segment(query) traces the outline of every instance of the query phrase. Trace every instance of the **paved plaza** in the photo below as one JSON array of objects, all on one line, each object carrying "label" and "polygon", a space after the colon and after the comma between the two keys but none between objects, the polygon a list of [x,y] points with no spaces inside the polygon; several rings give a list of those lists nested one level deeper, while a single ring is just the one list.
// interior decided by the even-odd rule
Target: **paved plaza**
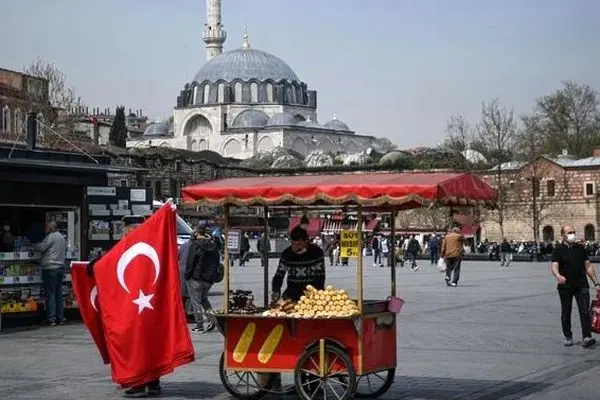
[{"label": "paved plaza", "polygon": [[[398,268],[398,294],[407,301],[398,319],[398,366],[395,383],[383,399],[596,399],[600,390],[600,349],[566,348],[562,345],[559,304],[554,281],[550,276],[547,263],[516,263],[505,269],[492,262],[464,262],[460,285],[455,288],[446,287],[439,272],[423,262],[418,273],[406,268]],[[78,322],[61,327],[11,331],[0,334],[0,399],[37,399],[121,399],[120,392],[111,381],[109,368],[103,365],[84,327]],[[164,399],[229,399],[219,380],[217,368],[222,342],[219,332],[193,336],[198,360],[163,379]],[[262,302],[262,269],[254,260],[248,267],[232,269],[232,288],[246,288],[254,291],[258,304]],[[366,298],[383,299],[389,295],[389,268],[374,268],[369,261],[365,269]],[[352,267],[330,267],[327,282],[340,288],[353,289],[356,285],[356,269]],[[222,285],[217,285],[211,298],[215,307],[221,303]],[[579,323],[574,309],[573,326],[577,342],[581,342]],[[271,269],[275,268],[276,260],[271,260]]]}]

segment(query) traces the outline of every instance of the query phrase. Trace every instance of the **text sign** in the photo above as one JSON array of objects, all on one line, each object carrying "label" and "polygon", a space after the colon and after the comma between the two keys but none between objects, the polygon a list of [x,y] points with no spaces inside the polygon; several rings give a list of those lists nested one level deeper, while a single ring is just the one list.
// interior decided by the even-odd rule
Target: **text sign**
[{"label": "text sign", "polygon": [[359,234],[357,230],[341,230],[340,235],[340,256],[346,258],[351,258],[349,257],[358,258],[359,256]]},{"label": "text sign", "polygon": [[238,253],[240,252],[241,242],[241,231],[237,230],[230,230],[228,231],[227,242],[227,247],[229,252],[232,253]]}]

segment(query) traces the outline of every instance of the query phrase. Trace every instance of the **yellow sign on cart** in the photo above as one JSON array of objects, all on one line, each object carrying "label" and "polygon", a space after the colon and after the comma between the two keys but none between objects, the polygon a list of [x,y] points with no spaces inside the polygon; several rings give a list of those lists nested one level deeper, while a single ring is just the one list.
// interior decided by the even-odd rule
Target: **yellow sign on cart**
[{"label": "yellow sign on cart", "polygon": [[342,230],[340,233],[340,257],[347,258],[359,258],[359,234],[357,230]]}]

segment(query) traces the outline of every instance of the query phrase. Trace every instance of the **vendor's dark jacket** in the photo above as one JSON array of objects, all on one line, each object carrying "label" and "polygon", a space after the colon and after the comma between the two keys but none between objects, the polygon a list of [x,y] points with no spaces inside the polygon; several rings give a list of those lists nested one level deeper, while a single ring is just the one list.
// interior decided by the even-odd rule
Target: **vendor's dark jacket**
[{"label": "vendor's dark jacket", "polygon": [[188,280],[192,279],[198,281],[202,281],[210,283],[214,283],[217,275],[220,261],[220,256],[218,243],[211,236],[207,236],[193,241],[190,246],[185,268],[185,279]]},{"label": "vendor's dark jacket", "polygon": [[506,241],[503,241],[500,246],[501,250],[501,252],[506,253],[512,253],[512,247],[510,243]]},{"label": "vendor's dark jacket", "polygon": [[283,281],[287,273],[287,282],[286,289],[282,295],[283,298],[290,299],[294,301],[298,301],[307,285],[311,285],[317,289],[324,290],[325,280],[325,263],[323,250],[314,244],[309,244],[305,253],[299,254],[292,251],[291,246],[284,250],[280,258],[279,265],[272,281],[272,291],[280,294]]}]

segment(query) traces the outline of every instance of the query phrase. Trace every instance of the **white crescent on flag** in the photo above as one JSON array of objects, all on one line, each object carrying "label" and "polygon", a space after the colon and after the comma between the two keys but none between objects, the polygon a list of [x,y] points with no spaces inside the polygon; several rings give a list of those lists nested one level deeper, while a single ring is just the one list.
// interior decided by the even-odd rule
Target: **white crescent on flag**
[{"label": "white crescent on flag", "polygon": [[159,278],[161,266],[160,265],[160,261],[157,253],[154,247],[144,242],[137,242],[125,251],[118,260],[117,267],[117,278],[122,288],[128,293],[131,293],[125,281],[125,271],[133,259],[138,256],[144,256],[150,259],[154,266],[155,274],[153,284],[155,284]]}]

